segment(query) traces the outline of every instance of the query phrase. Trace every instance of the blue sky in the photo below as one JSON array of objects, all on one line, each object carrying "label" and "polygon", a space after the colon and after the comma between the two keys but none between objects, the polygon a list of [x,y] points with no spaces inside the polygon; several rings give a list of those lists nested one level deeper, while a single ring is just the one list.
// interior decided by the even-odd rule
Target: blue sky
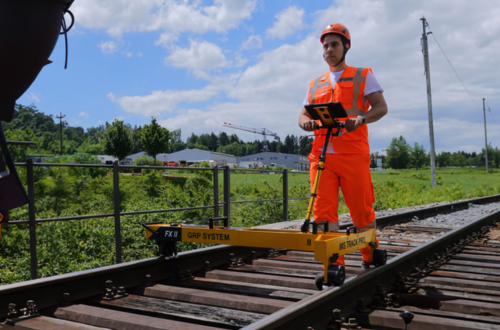
[{"label": "blue sky", "polygon": [[64,40],[61,36],[50,58],[54,63],[45,67],[31,87],[18,101],[23,104],[35,104],[43,113],[57,115],[62,111],[70,125],[87,128],[120,119],[133,125],[148,124],[152,115],[169,130],[181,128],[184,140],[193,132],[197,134],[215,132],[237,133],[244,141],[261,138],[253,134],[221,127],[224,122],[271,130],[284,138],[287,134],[306,135],[296,124],[309,81],[329,70],[321,56],[321,46],[318,39],[323,27],[330,23],[341,22],[349,28],[352,36],[352,48],[347,57],[347,64],[359,67],[371,67],[383,88],[390,112],[382,120],[369,126],[371,151],[385,150],[393,137],[404,136],[410,144],[417,142],[429,150],[426,90],[420,42],[422,31],[421,16],[426,17],[433,32],[473,98],[466,92],[430,34],[429,43],[436,151],[479,151],[484,145],[482,98],[485,98],[492,112],[487,112],[488,142],[500,147],[500,109],[498,73],[500,46],[500,6],[491,1],[445,1],[431,0],[417,1],[380,0],[302,1],[222,0],[210,1],[131,0],[76,0],[71,8],[77,20],[69,35],[69,52],[68,69],[64,70]]}]

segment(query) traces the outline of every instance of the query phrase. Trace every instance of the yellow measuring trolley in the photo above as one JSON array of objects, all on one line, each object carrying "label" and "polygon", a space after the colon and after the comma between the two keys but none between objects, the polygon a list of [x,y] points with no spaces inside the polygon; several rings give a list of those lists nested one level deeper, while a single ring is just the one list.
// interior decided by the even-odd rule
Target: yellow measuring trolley
[{"label": "yellow measuring trolley", "polygon": [[[311,221],[316,194],[322,171],[324,169],[325,157],[328,143],[324,143],[323,149],[318,161],[318,169],[311,195],[306,217],[299,231],[239,227],[235,228],[230,227],[228,217],[221,217],[209,219],[209,225],[185,225],[153,223],[142,223],[146,230],[146,239],[154,239],[158,242],[161,254],[168,258],[177,255],[175,243],[179,241],[200,243],[223,244],[260,248],[282,249],[314,252],[314,259],[322,263],[324,267],[324,273],[316,277],[316,285],[320,291],[325,286],[338,286],[343,284],[345,279],[345,266],[334,264],[339,257],[366,247],[370,247],[370,264],[377,266],[385,265],[387,258],[387,252],[383,249],[378,249],[375,228],[360,231],[355,227],[348,228],[344,231],[329,232],[329,221],[317,222]],[[306,108],[312,119],[321,123],[317,128],[327,129],[326,141],[333,137],[342,135],[341,129],[345,128],[344,123],[339,122],[337,118],[345,118],[349,116],[339,102],[308,105]],[[218,221],[223,221],[225,226],[213,226]]]},{"label": "yellow measuring trolley", "polygon": [[[324,285],[329,286],[333,285],[338,286],[344,283],[345,277],[345,268],[341,265],[331,265],[341,256],[369,246],[371,247],[372,264],[377,266],[386,264],[387,255],[385,250],[377,249],[375,229],[369,229],[358,233],[356,227],[347,229],[343,232],[328,232],[328,223],[312,223],[312,231],[303,232],[296,230],[279,230],[269,229],[213,226],[213,222],[222,218],[210,219],[209,226],[199,225],[148,223],[141,224],[146,228],[146,239],[156,239],[160,247],[160,251],[166,258],[175,257],[177,254],[175,242],[188,242],[218,244],[224,244],[249,247],[282,249],[314,252],[314,259],[322,263],[324,267],[324,273],[316,278],[316,285],[321,290]],[[323,224],[323,230],[317,230]]]}]

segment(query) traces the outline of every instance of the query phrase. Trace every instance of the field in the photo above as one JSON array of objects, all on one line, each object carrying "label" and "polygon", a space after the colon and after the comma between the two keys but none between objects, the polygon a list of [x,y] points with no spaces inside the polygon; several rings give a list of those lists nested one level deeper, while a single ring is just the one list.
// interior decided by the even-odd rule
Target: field
[{"label": "field", "polygon": [[[372,175],[376,197],[374,206],[377,210],[425,204],[440,201],[450,201],[496,194],[500,194],[500,172],[487,173],[481,168],[453,168],[437,170],[438,186],[431,189],[430,170],[374,171]],[[114,240],[114,220],[110,218],[41,223],[37,225],[37,252],[39,277],[48,276],[107,265],[115,263]],[[90,214],[109,213],[113,211],[113,198],[112,179],[104,173],[95,173],[85,169],[69,169],[53,167],[49,169],[37,168],[35,179],[37,218],[47,218]],[[120,175],[121,212],[188,207],[213,204],[212,193],[212,172],[194,173],[185,170],[181,173],[170,171],[169,175],[186,177],[184,179],[166,178],[152,171],[143,171],[144,176]],[[145,240],[141,222],[155,221],[178,222],[185,220],[205,221],[214,214],[212,210],[187,211],[129,216],[122,216],[122,242],[123,262],[157,256],[157,248],[153,242]],[[0,285],[30,279],[29,234],[27,225],[2,226],[2,241],[0,245]],[[231,201],[267,199],[277,199],[282,197],[282,176],[278,173],[273,175],[238,171],[231,175]],[[231,207],[232,226],[252,226],[283,221],[282,201],[234,204]],[[289,172],[289,197],[307,197],[309,193],[309,180],[307,174]],[[308,200],[289,201],[289,220],[304,218]],[[11,220],[23,220],[28,218],[27,208],[23,207],[11,213]],[[196,244],[180,243],[180,251],[201,247]],[[223,178],[221,173],[219,177],[219,202],[223,201]],[[339,213],[348,212],[341,195]],[[21,179],[25,179],[21,170]]]}]

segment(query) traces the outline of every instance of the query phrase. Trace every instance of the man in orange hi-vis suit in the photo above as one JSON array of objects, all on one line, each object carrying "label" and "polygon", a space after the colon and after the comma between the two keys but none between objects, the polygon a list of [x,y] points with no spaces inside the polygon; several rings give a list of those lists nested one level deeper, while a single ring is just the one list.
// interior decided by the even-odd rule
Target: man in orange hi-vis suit
[{"label": "man in orange hi-vis suit", "polygon": [[[383,94],[383,90],[375,78],[370,68],[358,68],[347,66],[345,59],[346,54],[351,47],[351,37],[347,28],[343,24],[335,23],[325,27],[320,38],[323,48],[323,56],[325,61],[329,66],[328,72],[310,82],[304,105],[320,103],[341,102],[349,116],[345,121],[345,128],[347,132],[339,137],[332,137],[329,142],[324,168],[317,191],[317,195],[313,209],[314,220],[318,222],[329,221],[330,231],[339,231],[337,207],[340,187],[354,224],[358,229],[375,228],[375,213],[372,205],[375,199],[370,171],[370,154],[367,124],[377,121],[387,113],[387,107]],[[315,130],[318,124],[309,116],[304,106],[299,117],[299,126],[306,131],[315,131],[315,139],[313,143],[313,149],[309,156],[311,187],[314,183],[318,162],[325,141],[326,129]],[[370,246],[360,250],[363,258],[362,268],[370,268]],[[335,264],[345,265],[343,255]]]}]

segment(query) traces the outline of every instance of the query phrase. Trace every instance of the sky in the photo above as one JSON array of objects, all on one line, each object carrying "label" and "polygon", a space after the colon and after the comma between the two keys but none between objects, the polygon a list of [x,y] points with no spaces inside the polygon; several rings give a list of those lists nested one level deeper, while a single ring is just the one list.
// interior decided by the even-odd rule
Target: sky
[{"label": "sky", "polygon": [[430,71],[436,152],[449,151],[480,152],[485,143],[482,98],[486,98],[488,142],[500,148],[500,82],[498,78],[500,53],[500,3],[495,1],[435,0],[408,1],[392,0],[338,0],[334,1],[262,0],[75,0],[70,9],[75,15],[75,25],[68,34],[69,48],[68,68],[64,71],[64,40],[61,36],[50,58],[54,63],[46,66],[18,102],[26,105],[33,104],[43,113],[56,116],[62,113],[70,126],[94,127],[118,119],[134,125],[149,124],[153,115],[168,130],[181,129],[183,141],[193,133],[235,133],[246,142],[263,138],[259,135],[223,127],[224,122],[256,128],[265,128],[278,134],[283,141],[286,135],[307,135],[298,126],[298,117],[310,81],[328,71],[328,66],[323,60],[319,37],[323,28],[330,23],[339,22],[347,26],[352,37],[352,47],[347,56],[347,64],[356,67],[370,67],[383,89],[389,112],[379,121],[369,125],[369,140],[372,152],[385,150],[394,137],[404,136],[408,144],[420,143],[429,151],[429,131],[427,98],[421,42],[423,16],[428,20]]}]

